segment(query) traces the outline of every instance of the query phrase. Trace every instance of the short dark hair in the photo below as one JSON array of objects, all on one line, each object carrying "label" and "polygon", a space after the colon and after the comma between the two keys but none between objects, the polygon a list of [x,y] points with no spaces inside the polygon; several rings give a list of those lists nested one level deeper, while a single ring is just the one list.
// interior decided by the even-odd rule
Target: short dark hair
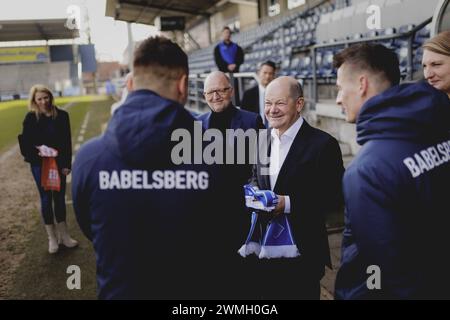
[{"label": "short dark hair", "polygon": [[222,32],[226,30],[230,31],[231,34],[231,30],[230,27],[226,26],[224,26],[222,30]]},{"label": "short dark hair", "polygon": [[268,66],[274,68],[272,69],[276,70],[276,66],[275,62],[271,61],[272,60],[268,60],[266,61],[260,64],[262,65],[259,66],[259,70],[260,69],[264,66]]},{"label": "short dark hair", "polygon": [[137,69],[150,67],[151,69],[168,70],[167,74],[162,75],[170,77],[179,76],[183,73],[189,74],[188,62],[188,58],[186,54],[177,44],[166,38],[161,36],[154,36],[146,39],[137,47],[134,53],[133,65],[135,74]]},{"label": "short dark hair", "polygon": [[334,56],[334,61],[333,63],[335,68],[340,68],[345,63],[351,64],[365,70],[368,70],[375,73],[380,73],[393,85],[399,84],[400,80],[399,60],[396,53],[393,51],[380,44],[374,44],[363,43],[359,44],[353,45],[343,50]]}]

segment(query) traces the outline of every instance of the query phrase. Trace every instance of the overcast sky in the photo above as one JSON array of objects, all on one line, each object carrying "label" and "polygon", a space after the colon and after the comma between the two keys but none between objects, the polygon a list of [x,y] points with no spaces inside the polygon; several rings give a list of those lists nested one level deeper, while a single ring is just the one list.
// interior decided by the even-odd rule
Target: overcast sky
[{"label": "overcast sky", "polygon": [[[0,20],[42,19],[61,18],[68,17],[67,9],[72,5],[77,5],[82,9],[87,8],[89,16],[89,24],[91,32],[91,40],[95,45],[97,53],[97,58],[102,61],[121,60],[128,41],[126,23],[121,21],[116,21],[110,17],[105,17],[106,0],[0,0]],[[141,40],[156,32],[155,27],[139,24],[132,24],[132,29],[134,40]],[[81,22],[81,29],[84,30],[86,23]]]}]

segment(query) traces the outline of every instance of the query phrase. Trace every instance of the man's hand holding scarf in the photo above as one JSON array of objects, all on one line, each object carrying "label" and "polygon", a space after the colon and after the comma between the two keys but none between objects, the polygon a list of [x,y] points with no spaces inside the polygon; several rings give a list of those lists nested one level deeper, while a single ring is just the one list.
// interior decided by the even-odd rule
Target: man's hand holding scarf
[{"label": "man's hand holding scarf", "polygon": [[[251,185],[245,185],[244,188],[247,207],[254,209],[251,216],[251,225],[248,235],[244,244],[238,251],[241,256],[245,257],[251,254],[256,254],[260,259],[265,258],[294,258],[301,255],[294,240],[287,216],[284,212],[285,206],[285,200],[284,196],[278,196],[270,190],[260,190],[256,187]],[[271,220],[264,219],[262,215],[267,214],[268,211],[272,216]],[[260,202],[255,205],[254,202]]]},{"label": "man's hand holding scarf", "polygon": [[276,205],[275,209],[270,212],[274,217],[278,216],[283,213],[284,213],[285,207],[285,196],[279,195],[277,195],[278,200],[278,204]]}]

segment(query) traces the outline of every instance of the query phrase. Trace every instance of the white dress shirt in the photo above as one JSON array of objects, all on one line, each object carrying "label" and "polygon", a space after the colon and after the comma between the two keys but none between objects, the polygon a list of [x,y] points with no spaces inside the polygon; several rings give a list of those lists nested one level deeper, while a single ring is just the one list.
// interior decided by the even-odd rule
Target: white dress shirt
[{"label": "white dress shirt", "polygon": [[[271,132],[271,143],[270,166],[269,168],[270,172],[270,185],[273,192],[280,170],[283,165],[289,151],[295,138],[303,123],[303,119],[300,115],[300,118],[295,122],[279,137],[278,134],[278,129],[273,129]],[[285,199],[285,206],[284,213],[290,213],[290,198],[286,194]]]}]

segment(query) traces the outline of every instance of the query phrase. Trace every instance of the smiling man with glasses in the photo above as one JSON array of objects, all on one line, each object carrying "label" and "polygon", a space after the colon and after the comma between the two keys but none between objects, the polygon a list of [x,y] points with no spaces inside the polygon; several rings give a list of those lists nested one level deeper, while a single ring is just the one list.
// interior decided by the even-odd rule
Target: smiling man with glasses
[{"label": "smiling man with glasses", "polygon": [[[220,71],[214,71],[205,79],[204,86],[204,96],[211,111],[201,115],[198,119],[202,121],[204,130],[211,129],[218,129],[221,133],[225,142],[226,130],[231,129],[235,130],[240,129],[246,131],[250,129],[257,130],[265,128],[260,115],[255,113],[240,109],[233,105],[232,100],[234,90],[227,75]],[[229,167],[235,167],[240,169],[237,175],[239,193],[242,193],[242,187],[251,176],[251,166],[248,161],[249,157],[246,156],[246,165],[229,165]],[[241,194],[241,200],[244,200]],[[231,141],[227,141],[229,144]],[[235,160],[233,163],[237,163]]]},{"label": "smiling man with glasses", "polygon": [[[252,174],[252,166],[249,162],[249,143],[246,142],[246,164],[238,164],[235,160],[230,164],[219,164],[220,171],[223,175],[223,179],[220,179],[224,200],[217,205],[213,213],[217,220],[217,226],[222,230],[228,230],[227,236],[220,239],[220,249],[223,261],[227,261],[227,274],[233,274],[233,277],[227,280],[234,288],[232,298],[251,298],[245,290],[250,290],[246,284],[245,279],[241,277],[245,274],[242,269],[244,261],[236,252],[242,244],[242,235],[246,234],[250,223],[250,217],[246,211],[243,192],[243,188]],[[224,154],[236,146],[238,140],[230,141],[225,139],[227,129],[257,130],[264,128],[262,120],[258,114],[237,108],[232,102],[234,91],[227,76],[223,72],[217,71],[212,73],[205,79],[204,88],[204,96],[211,111],[199,116],[205,130],[216,129],[222,133],[224,150]],[[235,148],[234,157],[238,154]],[[221,277],[227,276],[221,273]]]},{"label": "smiling man with glasses", "polygon": [[218,129],[224,133],[226,129],[238,129],[240,128],[245,130],[251,128],[258,129],[262,123],[262,119],[259,115],[236,108],[232,102],[234,91],[229,79],[224,72],[216,71],[209,75],[205,80],[204,87],[204,96],[211,111],[199,117],[203,122],[205,129],[213,128]]}]

